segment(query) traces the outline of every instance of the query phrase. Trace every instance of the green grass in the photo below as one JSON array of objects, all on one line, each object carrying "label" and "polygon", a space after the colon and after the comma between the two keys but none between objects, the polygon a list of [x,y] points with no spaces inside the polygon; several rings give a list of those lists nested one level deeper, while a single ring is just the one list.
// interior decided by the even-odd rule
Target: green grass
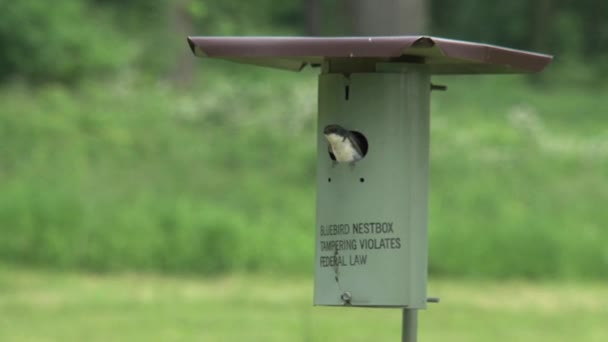
[{"label": "green grass", "polygon": [[[189,90],[177,90],[158,80],[143,80],[125,75],[109,84],[85,83],[75,90],[53,85],[32,89],[15,84],[0,89],[0,259],[10,263],[97,271],[136,270],[178,273],[211,274],[232,271],[279,271],[283,274],[308,274],[311,270],[313,257],[315,149],[316,73],[292,73],[205,61],[199,84]],[[430,224],[430,270],[432,275],[505,278],[516,277],[552,279],[608,278],[608,235],[602,233],[608,216],[605,205],[608,201],[608,124],[602,108],[608,107],[605,87],[583,88],[564,82],[552,82],[544,87],[534,87],[514,75],[460,78],[440,77],[434,82],[449,85],[449,91],[433,93],[432,114]]]},{"label": "green grass", "polygon": [[[295,277],[233,275],[214,278],[190,278],[135,274],[109,275],[86,275],[73,273],[25,270],[4,267],[0,272],[0,341],[268,341],[398,341],[400,332],[400,311],[392,309],[333,308],[312,306],[312,279]],[[608,337],[605,323],[608,316],[608,290],[603,284],[583,283],[459,281],[431,279],[428,293],[442,298],[441,304],[430,304],[428,310],[420,312],[419,335],[421,341],[605,341]]]}]

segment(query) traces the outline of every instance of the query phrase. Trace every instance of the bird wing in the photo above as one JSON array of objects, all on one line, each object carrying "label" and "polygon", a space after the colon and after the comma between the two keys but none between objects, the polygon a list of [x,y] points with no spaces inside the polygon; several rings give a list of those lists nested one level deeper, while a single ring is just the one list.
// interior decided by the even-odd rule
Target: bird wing
[{"label": "bird wing", "polygon": [[361,143],[357,137],[353,134],[351,133],[349,134],[348,134],[347,138],[353,147],[361,158],[363,157],[363,152],[361,148]]},{"label": "bird wing", "polygon": [[328,152],[330,156],[331,159],[335,161],[336,161],[336,158],[334,153],[333,152],[332,148],[330,144],[328,144]]}]

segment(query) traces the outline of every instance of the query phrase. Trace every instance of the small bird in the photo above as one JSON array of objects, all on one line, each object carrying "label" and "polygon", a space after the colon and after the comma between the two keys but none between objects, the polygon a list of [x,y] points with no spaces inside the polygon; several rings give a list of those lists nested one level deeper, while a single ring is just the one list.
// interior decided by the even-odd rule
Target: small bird
[{"label": "small bird", "polygon": [[364,155],[362,147],[362,143],[358,137],[350,131],[336,124],[330,124],[325,127],[323,132],[329,144],[328,148],[330,154],[336,162],[343,163],[350,163],[352,166],[357,161],[362,159]]}]

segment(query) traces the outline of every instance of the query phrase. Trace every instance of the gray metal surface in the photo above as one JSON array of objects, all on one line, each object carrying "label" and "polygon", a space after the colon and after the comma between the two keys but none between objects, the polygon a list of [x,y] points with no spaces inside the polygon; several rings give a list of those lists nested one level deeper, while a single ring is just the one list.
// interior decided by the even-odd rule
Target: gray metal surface
[{"label": "gray metal surface", "polygon": [[417,310],[413,309],[403,309],[402,316],[402,342],[417,342],[417,328],[418,314]]},{"label": "gray metal surface", "polygon": [[[319,75],[319,99],[317,181],[317,210],[314,305],[426,308],[428,191],[430,75],[425,65],[402,65],[402,71],[370,73],[353,73],[348,78],[340,73]],[[325,125],[337,124],[345,128],[362,133],[367,139],[369,147],[367,155],[354,165],[344,164],[333,165],[328,153],[328,145],[322,133]],[[355,230],[359,224],[368,225],[368,229]],[[383,229],[373,229],[381,224]]]},{"label": "gray metal surface", "polygon": [[522,73],[539,72],[551,62],[552,56],[501,47],[493,45],[426,36],[345,37],[204,37],[192,36],[187,38],[191,49],[195,55],[201,57],[225,59],[236,62],[294,70],[300,70],[307,65],[320,66],[324,61],[361,59],[372,63],[383,62],[404,62],[426,64],[432,74],[469,74]]}]

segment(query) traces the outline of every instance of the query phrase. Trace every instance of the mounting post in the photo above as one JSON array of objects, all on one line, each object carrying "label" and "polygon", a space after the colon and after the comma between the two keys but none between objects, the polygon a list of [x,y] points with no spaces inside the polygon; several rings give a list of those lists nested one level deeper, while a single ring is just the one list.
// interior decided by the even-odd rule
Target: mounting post
[{"label": "mounting post", "polygon": [[402,342],[417,342],[417,314],[418,314],[416,309],[411,309],[405,308],[402,312]]}]

